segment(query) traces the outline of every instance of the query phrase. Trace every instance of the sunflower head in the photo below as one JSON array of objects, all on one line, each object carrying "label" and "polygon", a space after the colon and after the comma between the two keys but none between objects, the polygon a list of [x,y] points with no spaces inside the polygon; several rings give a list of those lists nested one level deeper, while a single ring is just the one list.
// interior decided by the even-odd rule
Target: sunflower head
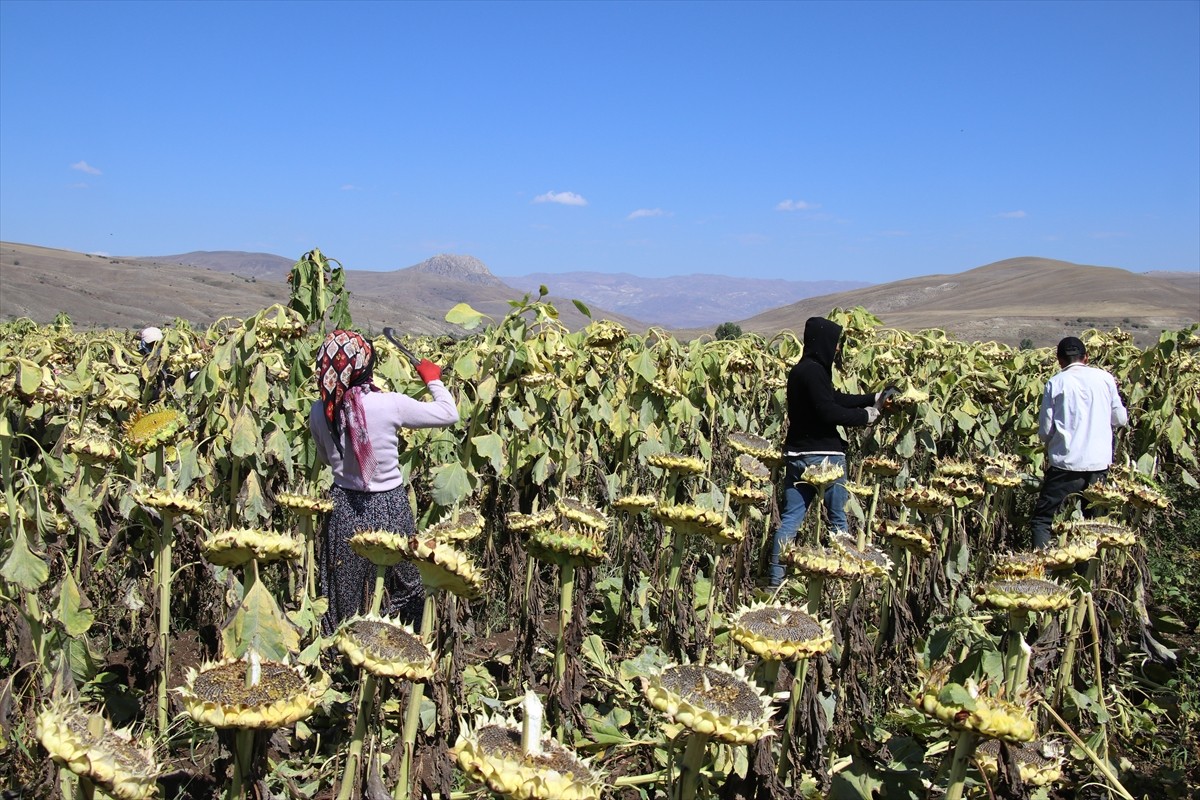
[{"label": "sunflower head", "polygon": [[36,718],[36,734],[54,761],[91,780],[119,800],[145,800],[157,796],[157,780],[160,768],[152,752],[135,744],[129,729],[113,729],[108,721],[100,715],[86,713],[75,703],[59,700],[46,707]]},{"label": "sunflower head", "polygon": [[484,519],[477,511],[470,509],[463,509],[449,519],[440,522],[426,529],[426,535],[445,541],[469,541],[475,539],[484,529]]},{"label": "sunflower head", "polygon": [[374,615],[364,615],[349,619],[342,624],[335,635],[335,644],[352,663],[378,676],[396,677],[411,681],[425,680],[433,675],[435,664],[434,655],[422,638],[414,633],[412,628],[390,618]]},{"label": "sunflower head", "polygon": [[902,466],[900,462],[894,459],[879,455],[865,457],[861,462],[861,466],[864,472],[883,477],[892,477],[899,475],[902,470]]},{"label": "sunflower head", "polygon": [[890,520],[881,523],[877,529],[877,534],[894,545],[901,547],[917,555],[923,556],[931,552],[933,545],[933,537],[930,531],[926,526]]},{"label": "sunflower head", "polygon": [[[1061,743],[1042,739],[1027,743],[1010,743],[1010,754],[1015,761],[1022,781],[1033,786],[1043,786],[1061,781],[1063,758]],[[1000,740],[987,739],[977,745],[975,753],[977,761],[987,775],[994,778],[998,772]]]},{"label": "sunflower head", "polygon": [[973,597],[977,604],[1000,610],[1017,611],[1052,611],[1063,610],[1073,602],[1072,590],[1052,581],[1034,578],[1022,578],[1018,579],[993,581],[980,587]]},{"label": "sunflower head", "polygon": [[739,453],[751,456],[768,466],[772,466],[778,464],[780,460],[780,449],[763,437],[740,431],[736,431],[728,434],[728,442],[731,448]]},{"label": "sunflower head", "polygon": [[661,453],[647,456],[647,464],[680,475],[703,475],[706,471],[706,466],[704,461],[698,458],[674,453]]},{"label": "sunflower head", "polygon": [[312,494],[305,493],[286,492],[275,495],[278,504],[301,516],[315,516],[332,511],[333,505],[332,500]]},{"label": "sunflower head", "polygon": [[170,444],[175,440],[186,424],[186,417],[180,410],[163,407],[159,407],[145,412],[139,412],[129,419],[124,428],[124,439],[126,447],[137,456],[146,453],[161,445]]},{"label": "sunflower head", "polygon": [[202,502],[190,496],[180,492],[148,486],[139,486],[133,490],[132,497],[141,506],[170,512],[176,515],[181,515],[198,518],[204,514],[204,507]]},{"label": "sunflower head", "polygon": [[462,769],[474,779],[486,783],[493,792],[517,800],[598,800],[606,787],[602,775],[585,759],[581,759],[570,749],[550,737],[541,738],[539,753],[526,753],[522,743],[522,730],[515,720],[495,717],[491,719],[478,718],[473,726],[465,724],[460,726],[460,734],[451,752]]},{"label": "sunflower head", "polygon": [[969,679],[963,684],[945,681],[944,676],[931,675],[913,697],[913,704],[925,714],[956,730],[972,731],[984,737],[1014,742],[1032,741],[1036,735],[1036,727],[1027,702],[1014,702],[984,693],[975,681]]},{"label": "sunflower head", "polygon": [[242,566],[253,559],[263,562],[281,560],[294,561],[302,555],[302,543],[285,534],[257,529],[239,528],[226,530],[212,535],[201,544],[201,549],[207,560],[219,566],[230,567]]},{"label": "sunflower head", "polygon": [[623,496],[613,501],[612,506],[617,510],[623,513],[633,515],[647,511],[655,507],[658,501],[655,496],[646,494],[633,494]]},{"label": "sunflower head", "polygon": [[446,590],[460,597],[469,598],[477,597],[482,591],[484,578],[468,555],[449,544],[427,536],[400,537],[397,543],[402,558],[412,561],[420,573],[427,591]]},{"label": "sunflower head", "polygon": [[309,716],[315,709],[330,684],[330,678],[317,668],[307,675],[303,668],[269,660],[262,660],[251,655],[240,659],[231,659],[205,664],[198,670],[189,668],[185,685],[175,690],[181,696],[184,707],[196,722],[213,728],[241,728],[268,729],[288,726]]},{"label": "sunflower head", "polygon": [[643,692],[650,704],[676,722],[696,732],[730,744],[750,745],[771,733],[771,714],[770,699],[739,670],[723,665],[684,664],[667,666],[659,673],[643,680]]},{"label": "sunflower head", "polygon": [[731,618],[731,635],[738,644],[750,653],[766,660],[785,661],[804,659],[826,652],[832,647],[833,639],[830,623],[816,619],[798,606],[757,603],[740,608]]},{"label": "sunflower head", "polygon": [[820,487],[831,484],[845,475],[844,465],[824,459],[820,463],[809,465],[801,475],[801,482]]}]

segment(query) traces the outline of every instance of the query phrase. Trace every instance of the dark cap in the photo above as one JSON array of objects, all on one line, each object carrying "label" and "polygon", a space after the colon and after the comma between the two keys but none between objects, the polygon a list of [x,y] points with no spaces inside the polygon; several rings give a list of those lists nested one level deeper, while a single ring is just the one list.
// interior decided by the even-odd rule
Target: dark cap
[{"label": "dark cap", "polygon": [[1057,355],[1060,359],[1081,357],[1086,355],[1086,349],[1082,341],[1078,337],[1069,336],[1062,339],[1057,346]]}]

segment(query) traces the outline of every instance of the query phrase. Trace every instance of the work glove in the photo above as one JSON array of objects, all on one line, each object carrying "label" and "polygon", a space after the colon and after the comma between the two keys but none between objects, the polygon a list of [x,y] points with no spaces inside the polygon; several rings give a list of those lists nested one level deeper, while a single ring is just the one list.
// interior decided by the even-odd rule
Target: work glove
[{"label": "work glove", "polygon": [[865,408],[868,418],[867,425],[873,425],[878,421],[881,415],[881,413],[879,409],[873,406],[869,406]]},{"label": "work glove", "polygon": [[421,359],[415,368],[417,372],[424,382],[428,384],[433,381],[441,379],[441,367],[427,359]]}]

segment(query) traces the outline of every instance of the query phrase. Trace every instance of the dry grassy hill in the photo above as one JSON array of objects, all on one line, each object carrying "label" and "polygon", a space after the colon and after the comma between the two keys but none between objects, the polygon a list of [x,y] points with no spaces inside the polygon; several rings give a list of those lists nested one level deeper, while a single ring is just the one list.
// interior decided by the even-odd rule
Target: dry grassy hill
[{"label": "dry grassy hill", "polygon": [[[291,264],[279,257],[262,254],[245,254],[251,267],[243,268],[235,253],[214,253],[211,267],[187,262],[190,255],[199,261],[211,254],[193,253],[156,260],[95,255],[0,241],[0,321],[26,317],[45,325],[60,312],[68,313],[76,327],[135,328],[182,318],[204,328],[223,316],[246,317],[272,304],[288,302],[289,290],[284,278]],[[351,294],[351,312],[355,325],[375,332],[388,325],[415,335],[462,334],[462,329],[444,321],[445,313],[461,301],[497,320],[510,313],[509,301],[525,295],[489,275],[482,281],[476,271],[439,257],[409,268],[388,272],[346,271],[346,282]],[[565,325],[574,330],[589,322],[567,298],[550,297]],[[593,317],[619,320],[632,330],[645,330],[644,324],[625,316],[591,307]]]},{"label": "dry grassy hill", "polygon": [[1088,266],[1041,258],[1025,257],[1002,261],[955,274],[927,276],[809,299],[760,314],[739,323],[744,331],[770,336],[782,330],[802,331],[805,318],[825,315],[834,307],[849,308],[862,305],[882,320],[887,327],[913,331],[938,327],[966,341],[997,341],[1015,345],[1027,337],[1037,346],[1051,346],[1065,335],[1093,327],[1104,329],[1119,327],[1132,332],[1141,347],[1155,341],[1162,330],[1176,330],[1200,321],[1200,272],[1140,274],[1110,267]]}]

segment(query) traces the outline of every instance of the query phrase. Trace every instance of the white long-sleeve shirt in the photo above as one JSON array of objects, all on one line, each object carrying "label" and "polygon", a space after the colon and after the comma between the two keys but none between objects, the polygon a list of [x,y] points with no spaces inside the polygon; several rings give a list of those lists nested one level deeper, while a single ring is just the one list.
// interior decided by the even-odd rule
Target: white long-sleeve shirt
[{"label": "white long-sleeve shirt", "polygon": [[1115,381],[1111,375],[1103,370],[1078,362],[1067,365],[1047,382],[1043,395],[1039,417],[1039,438],[1046,446],[1048,464],[1059,469],[1079,472],[1104,470],[1111,466],[1113,453],[1113,429],[1128,424],[1128,413],[1118,393]]},{"label": "white long-sleeve shirt", "polygon": [[352,446],[344,437],[346,428],[343,420],[343,453],[339,453],[330,433],[321,401],[315,402],[310,410],[309,427],[317,446],[317,454],[322,462],[332,467],[335,484],[346,489],[369,492],[387,491],[401,485],[403,478],[399,465],[399,432],[401,428],[423,428],[448,426],[458,421],[459,417],[455,399],[439,379],[428,384],[433,401],[423,401],[397,392],[365,392],[361,396],[369,437],[378,466],[369,485],[364,482],[361,468]]}]

